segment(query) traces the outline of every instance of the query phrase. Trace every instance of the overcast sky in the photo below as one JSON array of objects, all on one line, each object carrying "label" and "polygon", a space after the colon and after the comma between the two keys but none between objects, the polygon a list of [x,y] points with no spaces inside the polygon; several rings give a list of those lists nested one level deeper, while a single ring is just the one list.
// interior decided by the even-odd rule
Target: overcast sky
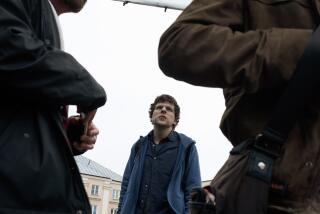
[{"label": "overcast sky", "polygon": [[65,14],[60,16],[66,51],[70,53],[87,69],[106,90],[108,98],[107,104],[99,109],[94,121],[101,131],[94,150],[88,152],[84,155],[115,172],[122,175],[129,156],[132,144],[142,135],[146,135],[152,128],[148,115],[148,110],[155,97],[164,93],[172,95],[176,98],[181,109],[181,118],[176,130],[189,136],[195,140],[199,155],[202,179],[207,180],[211,179],[227,158],[231,145],[222,134],[219,128],[220,119],[224,110],[224,101],[221,89],[198,87],[166,77],[160,70],[158,66],[157,55],[158,42],[161,35],[177,17],[181,11],[167,9],[165,13],[163,8],[129,4],[123,6],[121,2],[106,0],[89,0],[83,10],[78,14]]}]

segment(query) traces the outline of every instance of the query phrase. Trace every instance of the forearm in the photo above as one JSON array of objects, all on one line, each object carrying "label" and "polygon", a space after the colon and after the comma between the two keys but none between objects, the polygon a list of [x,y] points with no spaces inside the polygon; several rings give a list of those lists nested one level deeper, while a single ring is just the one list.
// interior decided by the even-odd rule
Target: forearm
[{"label": "forearm", "polygon": [[218,1],[200,0],[195,0],[191,4],[179,17],[176,21],[161,37],[159,47],[159,63],[160,67],[165,74],[172,77],[195,85],[224,88],[233,87],[243,87],[250,91],[257,90],[258,87],[271,87],[281,84],[289,79],[295,68],[297,62],[304,50],[311,33],[311,29],[271,28],[245,32],[240,31],[243,27],[242,10],[241,1],[217,0]]},{"label": "forearm", "polygon": [[11,101],[24,103],[29,102],[35,104],[63,105],[67,104],[71,104],[80,106],[88,111],[95,109],[105,103],[106,97],[104,90],[82,66],[70,55],[57,49],[47,40],[38,37],[38,33],[34,31],[34,28],[28,20],[31,12],[27,12],[21,1],[11,1],[0,2],[0,47],[0,88],[4,97],[9,102]]},{"label": "forearm", "polygon": [[35,61],[29,63],[25,63],[22,68],[17,66],[21,65],[21,61],[16,60],[14,65],[10,66],[3,63],[0,65],[1,73],[0,71],[1,89],[10,91],[10,99],[19,100],[22,102],[28,102],[44,104],[64,105],[67,104],[80,106],[84,109],[91,110],[95,109],[103,105],[106,100],[106,96],[104,90],[84,68],[70,55],[58,50],[51,50],[46,52]]},{"label": "forearm", "polygon": [[121,209],[122,209],[125,196],[126,196],[127,190],[129,183],[133,167],[134,163],[135,153],[136,155],[135,147],[135,143],[134,145],[131,149],[130,156],[127,162],[126,167],[124,171],[123,178],[121,185],[120,197],[119,202],[118,209],[118,213],[120,213]]}]

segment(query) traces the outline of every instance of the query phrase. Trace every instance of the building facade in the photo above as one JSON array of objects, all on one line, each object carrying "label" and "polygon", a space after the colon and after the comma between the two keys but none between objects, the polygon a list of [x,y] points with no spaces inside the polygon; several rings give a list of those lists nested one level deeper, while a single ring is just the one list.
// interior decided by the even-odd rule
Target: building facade
[{"label": "building facade", "polygon": [[91,204],[92,210],[92,214],[116,214],[119,201],[121,185],[122,177],[116,173],[89,159],[84,156],[80,155],[75,157],[78,167],[80,171],[85,188]]},{"label": "building facade", "polygon": [[210,185],[210,184],[212,180],[206,180],[202,181],[202,187]]}]

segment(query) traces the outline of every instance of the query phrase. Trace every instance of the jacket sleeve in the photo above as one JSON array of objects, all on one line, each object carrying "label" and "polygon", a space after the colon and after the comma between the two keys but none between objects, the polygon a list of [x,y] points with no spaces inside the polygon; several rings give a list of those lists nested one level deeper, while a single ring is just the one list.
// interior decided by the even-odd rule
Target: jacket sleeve
[{"label": "jacket sleeve", "polygon": [[[95,109],[103,105],[106,101],[106,95],[104,90],[95,80],[84,67],[79,64],[71,55],[52,46],[49,41],[40,39],[30,21],[30,15],[21,1],[6,0],[0,2],[0,86],[3,96],[6,100],[22,102],[29,102],[34,104],[65,105],[77,105],[86,111]],[[43,17],[39,17],[40,22]]]},{"label": "jacket sleeve", "polygon": [[132,170],[134,165],[134,160],[136,153],[136,145],[135,143],[131,149],[131,151],[129,159],[126,165],[122,181],[121,186],[120,196],[119,200],[118,209],[117,213],[120,214],[123,205],[124,199],[124,197],[127,191],[127,189],[131,175]]},{"label": "jacket sleeve", "polygon": [[276,28],[264,29],[252,31],[242,32],[243,27],[242,0],[194,0],[182,13],[178,18],[164,33],[160,40],[158,54],[159,52],[159,65],[164,74],[179,80],[192,84],[201,86],[225,88],[238,87],[243,87],[250,91],[256,90],[260,87],[271,87],[289,79],[296,66],[298,60],[302,54],[311,35],[311,29]]},{"label": "jacket sleeve", "polygon": [[194,187],[201,187],[201,179],[199,162],[198,153],[195,144],[193,144],[189,149],[189,155],[187,155],[188,159],[187,158],[186,162],[183,185],[184,190],[185,210],[185,214],[189,214],[189,203],[191,198],[190,195],[191,192]]}]

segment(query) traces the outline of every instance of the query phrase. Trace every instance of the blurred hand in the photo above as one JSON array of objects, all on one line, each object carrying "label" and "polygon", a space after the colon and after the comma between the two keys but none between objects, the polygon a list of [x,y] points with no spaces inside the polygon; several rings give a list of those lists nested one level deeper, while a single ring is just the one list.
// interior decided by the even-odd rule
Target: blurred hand
[{"label": "blurred hand", "polygon": [[77,150],[80,153],[87,152],[85,151],[93,149],[97,139],[97,135],[99,134],[99,131],[92,121],[91,121],[87,129],[87,133],[82,135],[80,138],[80,142],[70,142],[72,143],[73,149]]},{"label": "blurred hand", "polygon": [[96,108],[95,110],[88,112],[84,114],[84,118],[81,118],[82,122],[83,123],[85,127],[84,131],[85,135],[89,130],[89,128],[92,122],[93,118],[94,118],[97,111]]},{"label": "blurred hand", "polygon": [[69,123],[79,123],[83,124],[83,129],[82,133],[79,133],[79,137],[76,139],[80,139],[75,142],[71,142],[71,145],[76,152],[77,153],[83,153],[89,150],[93,149],[97,139],[97,135],[99,134],[99,131],[92,121],[95,116],[97,110],[93,110],[84,114],[82,113],[81,112],[80,116],[72,117],[69,118]]}]

